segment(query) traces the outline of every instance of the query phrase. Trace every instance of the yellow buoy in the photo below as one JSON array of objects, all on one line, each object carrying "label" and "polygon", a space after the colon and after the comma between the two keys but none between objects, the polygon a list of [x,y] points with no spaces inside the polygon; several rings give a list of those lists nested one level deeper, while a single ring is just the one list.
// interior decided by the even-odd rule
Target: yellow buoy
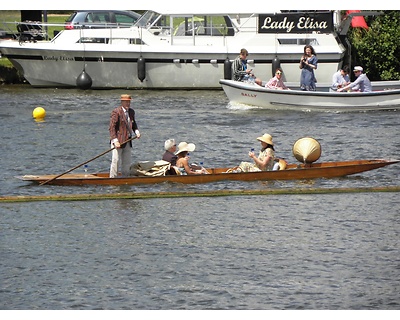
[{"label": "yellow buoy", "polygon": [[33,111],[33,118],[36,119],[41,120],[39,119],[44,119],[46,115],[46,112],[44,108],[40,107],[36,107]]}]

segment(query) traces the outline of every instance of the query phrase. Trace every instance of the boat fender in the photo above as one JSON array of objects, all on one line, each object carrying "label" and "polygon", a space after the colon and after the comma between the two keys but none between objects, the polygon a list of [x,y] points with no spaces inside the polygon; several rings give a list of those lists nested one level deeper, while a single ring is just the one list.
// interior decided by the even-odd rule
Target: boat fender
[{"label": "boat fender", "polygon": [[232,78],[232,64],[228,57],[226,58],[224,62],[224,79],[227,80],[231,80]]},{"label": "boat fender", "polygon": [[137,63],[137,69],[138,79],[142,82],[144,81],[146,74],[146,68],[145,59],[143,57],[139,57]]},{"label": "boat fender", "polygon": [[76,84],[78,88],[83,90],[90,89],[92,85],[92,80],[89,74],[84,70],[83,70],[76,80]]},{"label": "boat fender", "polygon": [[278,68],[280,68],[280,60],[278,56],[274,56],[276,57],[272,60],[272,75],[274,78],[276,70]]}]

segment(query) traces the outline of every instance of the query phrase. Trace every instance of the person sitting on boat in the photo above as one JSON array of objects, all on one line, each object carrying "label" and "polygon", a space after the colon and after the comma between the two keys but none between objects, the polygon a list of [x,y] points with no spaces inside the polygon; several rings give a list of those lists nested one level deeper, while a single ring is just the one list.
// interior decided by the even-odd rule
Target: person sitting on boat
[{"label": "person sitting on boat", "polygon": [[248,53],[247,49],[242,48],[240,52],[239,56],[234,60],[232,65],[233,71],[233,80],[237,81],[248,82],[253,82],[261,86],[263,84],[262,83],[261,79],[254,77],[256,76],[252,73],[252,69],[248,69],[247,62]]},{"label": "person sitting on boat", "polygon": [[172,166],[176,166],[177,156],[175,153],[177,149],[175,140],[173,139],[167,139],[164,144],[165,152],[163,155],[162,160],[166,161],[171,163]]},{"label": "person sitting on boat", "polygon": [[203,174],[207,173],[205,169],[204,168],[196,169],[192,168],[189,164],[189,158],[190,158],[188,153],[194,151],[195,149],[195,144],[191,143],[181,142],[178,146],[178,150],[176,154],[178,158],[176,164],[176,166],[181,174],[184,175]]},{"label": "person sitting on boat", "polygon": [[318,59],[315,52],[314,48],[310,45],[306,45],[304,48],[304,53],[300,60],[299,68],[302,69],[301,73],[300,86],[301,90],[306,91],[316,91],[316,78],[314,72],[318,66]]},{"label": "person sitting on boat", "polygon": [[344,67],[335,73],[334,74],[332,78],[332,85],[330,89],[331,92],[337,91],[339,89],[349,84],[350,83],[349,72],[349,68],[346,64]]},{"label": "person sitting on boat", "polygon": [[246,162],[241,162],[239,167],[242,172],[271,171],[273,169],[275,156],[274,144],[272,140],[272,136],[267,133],[256,139],[261,142],[261,150],[257,158],[254,151],[249,151],[249,157],[253,159],[254,163]]},{"label": "person sitting on boat", "polygon": [[357,79],[353,82],[337,90],[338,92],[350,90],[352,91],[365,92],[372,92],[372,86],[370,81],[366,74],[363,73],[363,68],[360,66],[355,66],[353,70]]},{"label": "person sitting on boat", "polygon": [[275,74],[275,76],[268,81],[265,86],[266,88],[271,89],[286,90],[290,90],[284,83],[282,79],[282,74],[283,72],[281,68],[277,68]]}]

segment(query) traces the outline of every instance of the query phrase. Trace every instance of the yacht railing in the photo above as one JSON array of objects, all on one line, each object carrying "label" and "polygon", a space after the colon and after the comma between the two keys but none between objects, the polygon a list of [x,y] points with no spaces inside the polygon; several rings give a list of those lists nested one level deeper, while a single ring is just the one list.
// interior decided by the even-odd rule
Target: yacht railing
[{"label": "yacht railing", "polygon": [[98,29],[106,29],[110,30],[110,38],[112,38],[112,30],[118,28],[127,28],[132,27],[132,24],[116,23],[96,23],[76,24],[72,26],[64,23],[45,23],[37,21],[31,21],[17,22],[0,22],[1,29],[3,29],[4,33],[0,38],[5,38],[18,40],[21,42],[35,42],[45,40],[52,40],[56,39],[61,30],[79,29],[77,30]]}]

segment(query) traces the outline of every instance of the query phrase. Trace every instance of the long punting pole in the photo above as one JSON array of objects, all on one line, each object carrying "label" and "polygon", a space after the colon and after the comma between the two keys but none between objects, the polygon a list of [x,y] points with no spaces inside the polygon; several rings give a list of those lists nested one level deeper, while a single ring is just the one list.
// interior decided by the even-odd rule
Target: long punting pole
[{"label": "long punting pole", "polygon": [[[102,156],[115,149],[115,146],[111,148],[92,158],[70,169],[48,180],[42,182],[38,185],[43,185],[54,180],[86,164]],[[128,142],[137,138],[137,136],[135,136],[127,140],[120,145],[122,145]]]}]

